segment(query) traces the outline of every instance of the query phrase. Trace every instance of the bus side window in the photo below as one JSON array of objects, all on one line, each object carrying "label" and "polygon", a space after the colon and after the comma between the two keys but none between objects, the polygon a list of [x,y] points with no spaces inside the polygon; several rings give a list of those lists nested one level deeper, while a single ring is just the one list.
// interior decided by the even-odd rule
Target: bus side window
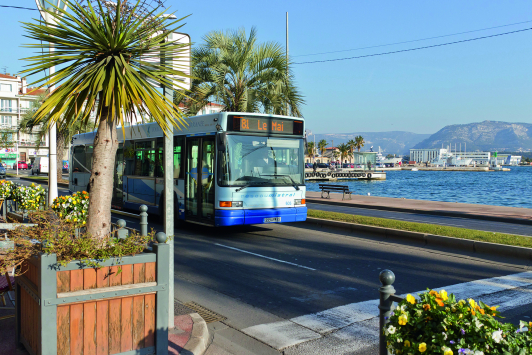
[{"label": "bus side window", "polygon": [[85,168],[86,163],[85,147],[83,146],[76,146],[75,148],[74,146],[73,161],[73,172],[87,172]]},{"label": "bus side window", "polygon": [[87,145],[85,151],[85,161],[86,165],[85,166],[89,171],[85,171],[88,172],[89,172],[92,168],[93,156],[93,146],[91,145]]},{"label": "bus side window", "polygon": [[183,148],[184,142],[184,138],[182,137],[178,137],[174,136],[174,153],[173,157],[174,165],[174,179],[182,179],[184,178],[184,174],[183,163],[184,163],[183,154],[184,149]]}]

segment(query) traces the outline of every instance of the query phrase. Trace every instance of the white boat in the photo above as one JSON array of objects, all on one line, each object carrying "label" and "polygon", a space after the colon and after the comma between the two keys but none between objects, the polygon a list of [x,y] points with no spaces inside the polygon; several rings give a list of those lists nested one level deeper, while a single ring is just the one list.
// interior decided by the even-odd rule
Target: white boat
[{"label": "white boat", "polygon": [[411,171],[417,171],[420,169],[416,168],[412,168]]}]

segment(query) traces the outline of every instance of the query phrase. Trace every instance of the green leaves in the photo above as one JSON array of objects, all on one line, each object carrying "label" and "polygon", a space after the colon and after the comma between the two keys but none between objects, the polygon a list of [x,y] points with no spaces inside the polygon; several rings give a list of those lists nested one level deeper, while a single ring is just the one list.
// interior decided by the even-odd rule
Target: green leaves
[{"label": "green leaves", "polygon": [[270,42],[257,44],[257,30],[253,27],[248,36],[244,30],[228,32],[215,31],[211,32],[204,37],[204,45],[194,49],[192,56],[193,64],[193,74],[197,79],[193,79],[191,100],[185,100],[191,111],[197,112],[211,100],[223,104],[225,111],[256,112],[301,116],[300,107],[305,102],[295,85],[284,50],[278,43]]},{"label": "green leaves", "polygon": [[[153,87],[149,80],[161,86],[169,87],[177,85],[170,77],[187,77],[184,73],[173,66],[171,61],[154,61],[162,56],[176,60],[182,59],[185,46],[177,43],[166,41],[170,34],[178,30],[182,19],[168,20],[158,8],[148,13],[137,11],[139,3],[125,15],[121,13],[121,0],[114,9],[103,7],[102,2],[97,0],[97,11],[89,4],[85,8],[78,2],[71,2],[66,11],[59,9],[52,13],[53,21],[43,26],[36,21],[22,24],[27,32],[26,37],[41,43],[30,44],[26,46],[35,49],[39,54],[24,59],[30,63],[21,74],[32,75],[55,66],[58,70],[33,83],[42,86],[58,86],[49,95],[35,114],[34,120],[49,125],[56,122],[69,126],[78,121],[86,123],[90,120],[91,112],[95,112],[97,126],[100,119],[109,119],[116,125],[131,121],[136,112],[150,116],[167,132],[171,126],[180,129],[187,125],[178,107]],[[54,46],[54,52],[48,53],[48,43]]]}]

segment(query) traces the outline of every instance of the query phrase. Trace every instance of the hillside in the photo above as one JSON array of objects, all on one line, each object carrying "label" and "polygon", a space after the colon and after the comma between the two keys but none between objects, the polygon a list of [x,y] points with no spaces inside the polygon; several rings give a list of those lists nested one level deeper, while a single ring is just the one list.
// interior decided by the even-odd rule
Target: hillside
[{"label": "hillside", "polygon": [[[345,143],[359,135],[363,136],[366,143],[362,149],[364,151],[368,151],[372,145],[375,152],[381,147],[381,151],[386,154],[396,154],[400,155],[409,154],[409,149],[430,136],[430,134],[418,134],[410,132],[398,131],[389,131],[387,132],[363,132],[339,134],[316,134],[315,137],[316,143],[322,139],[326,139],[330,146],[333,141],[336,147],[338,144]],[[310,136],[308,141],[313,141],[315,136]]]},{"label": "hillside", "polygon": [[528,123],[513,123],[497,121],[483,121],[483,122],[458,125],[452,125],[444,127],[439,131],[412,147],[415,148],[439,148],[448,146],[450,143],[453,148],[455,143],[458,144],[462,143],[462,150],[466,142],[468,151],[502,151],[523,152],[532,151],[532,124]]}]

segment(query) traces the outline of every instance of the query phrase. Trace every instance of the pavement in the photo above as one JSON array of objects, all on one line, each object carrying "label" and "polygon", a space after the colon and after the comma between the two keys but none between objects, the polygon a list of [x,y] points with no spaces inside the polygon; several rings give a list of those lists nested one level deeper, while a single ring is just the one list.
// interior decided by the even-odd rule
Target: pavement
[{"label": "pavement", "polygon": [[[182,306],[176,305],[176,314],[174,318],[175,329],[169,331],[169,342],[168,353],[171,355],[202,355],[206,350],[209,339],[209,332],[205,322],[200,315]],[[15,309],[0,309],[0,354],[5,355],[30,355],[23,347],[17,347],[15,341]],[[11,306],[10,302],[6,299],[9,308]]]},{"label": "pavement", "polygon": [[510,207],[473,204],[431,201],[382,197],[359,195],[351,195],[353,199],[349,199],[342,200],[342,194],[330,193],[331,199],[321,198],[321,192],[306,191],[306,199],[308,203],[318,203],[340,205],[338,206],[369,208],[392,211],[411,212],[468,218],[491,220],[506,222],[526,224],[532,224],[532,215],[529,208]]}]

